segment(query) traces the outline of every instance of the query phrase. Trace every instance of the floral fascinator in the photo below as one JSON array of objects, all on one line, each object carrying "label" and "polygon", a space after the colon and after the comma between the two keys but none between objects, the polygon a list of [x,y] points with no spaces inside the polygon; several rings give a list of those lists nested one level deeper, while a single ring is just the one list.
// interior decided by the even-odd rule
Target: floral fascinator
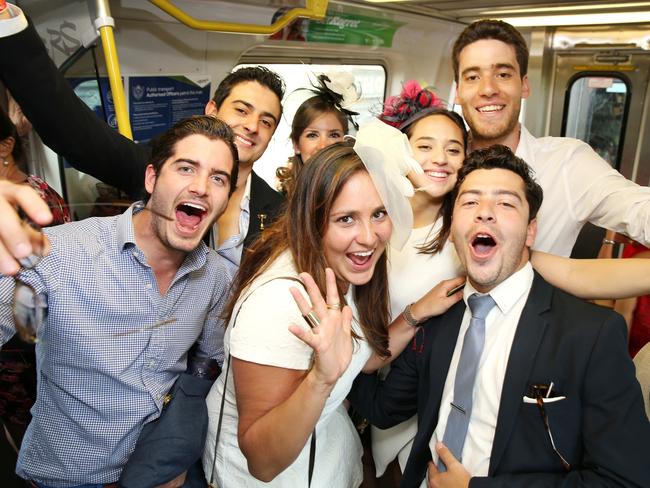
[{"label": "floral fascinator", "polygon": [[445,108],[445,104],[433,91],[428,88],[422,88],[420,84],[414,80],[410,80],[403,85],[402,92],[397,96],[391,96],[386,99],[382,113],[379,117],[380,120],[387,124],[397,128],[402,131],[409,125],[437,109]]}]

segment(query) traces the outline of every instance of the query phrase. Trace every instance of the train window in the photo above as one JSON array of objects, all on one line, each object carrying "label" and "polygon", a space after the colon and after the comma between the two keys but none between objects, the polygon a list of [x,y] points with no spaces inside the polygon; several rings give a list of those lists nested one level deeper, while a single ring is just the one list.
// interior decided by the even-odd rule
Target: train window
[{"label": "train window", "polygon": [[565,107],[565,119],[563,136],[574,137],[582,140],[591,145],[594,150],[614,167],[618,168],[620,160],[628,102],[630,95],[629,87],[624,79],[616,75],[589,74],[577,77],[569,84],[568,97]]},{"label": "train window", "polygon": [[[300,94],[300,88],[310,87],[315,75],[323,73],[332,73],[341,72],[350,73],[354,76],[355,84],[359,89],[360,98],[350,109],[360,114],[354,118],[358,124],[362,124],[380,113],[386,86],[386,73],[384,67],[380,65],[326,64],[289,64],[269,63],[247,64],[238,64],[234,69],[247,66],[263,65],[279,74],[284,80],[286,84],[286,94],[283,102],[284,114],[272,139],[265,153],[255,164],[255,172],[267,181],[271,186],[275,187],[275,172],[277,167],[286,163],[289,157],[293,155],[293,147],[289,138],[293,114],[305,97]],[[350,134],[354,136],[354,128],[350,127]]]}]

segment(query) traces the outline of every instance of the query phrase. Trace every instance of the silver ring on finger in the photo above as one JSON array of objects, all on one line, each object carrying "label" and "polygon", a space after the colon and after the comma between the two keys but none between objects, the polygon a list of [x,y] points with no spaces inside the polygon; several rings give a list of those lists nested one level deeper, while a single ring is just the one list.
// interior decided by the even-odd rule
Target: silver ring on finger
[{"label": "silver ring on finger", "polygon": [[319,326],[320,324],[320,320],[318,316],[314,310],[311,310],[310,312],[303,316],[306,321],[308,324],[312,329]]}]

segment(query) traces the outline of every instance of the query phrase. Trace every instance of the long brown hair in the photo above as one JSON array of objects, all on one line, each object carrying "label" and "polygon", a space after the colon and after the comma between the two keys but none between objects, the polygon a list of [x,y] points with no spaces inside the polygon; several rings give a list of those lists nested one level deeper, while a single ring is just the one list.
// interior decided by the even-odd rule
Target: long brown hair
[{"label": "long brown hair", "polygon": [[[328,217],[332,206],[348,179],[359,172],[367,171],[358,155],[354,152],[351,142],[340,142],[325,148],[314,156],[301,172],[289,200],[286,212],[253,244],[244,257],[233,287],[233,294],[225,310],[226,324],[230,321],[236,301],[244,290],[259,276],[285,251],[289,250],[298,271],[310,273],[321,291],[325,291],[325,268],[329,266],[325,258],[322,241],[328,225]],[[377,263],[372,277],[368,283],[355,287],[355,300],[365,338],[374,351],[384,357],[389,356],[387,326],[389,322],[389,309],[386,253],[382,253]],[[339,283],[339,294],[343,299],[343,292]]]}]

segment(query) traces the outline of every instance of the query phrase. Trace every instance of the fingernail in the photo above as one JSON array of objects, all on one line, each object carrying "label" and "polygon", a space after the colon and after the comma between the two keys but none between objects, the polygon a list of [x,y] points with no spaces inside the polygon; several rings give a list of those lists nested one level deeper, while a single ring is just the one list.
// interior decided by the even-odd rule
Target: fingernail
[{"label": "fingernail", "polygon": [[28,256],[31,252],[31,246],[27,243],[22,242],[24,243],[20,243],[15,246],[15,256],[18,258],[22,258]]},{"label": "fingernail", "polygon": [[11,260],[4,259],[0,261],[0,273],[8,276],[16,274],[20,268],[15,261]]}]

